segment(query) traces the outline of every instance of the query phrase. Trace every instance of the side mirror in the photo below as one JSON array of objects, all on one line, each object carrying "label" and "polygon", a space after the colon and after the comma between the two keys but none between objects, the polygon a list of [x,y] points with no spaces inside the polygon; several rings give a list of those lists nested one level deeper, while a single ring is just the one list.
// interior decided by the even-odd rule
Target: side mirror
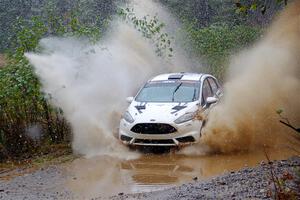
[{"label": "side mirror", "polygon": [[130,103],[134,100],[134,97],[127,97],[126,100],[129,104]]},{"label": "side mirror", "polygon": [[218,98],[214,97],[207,97],[206,102],[207,106],[211,106],[210,105],[218,102]]}]

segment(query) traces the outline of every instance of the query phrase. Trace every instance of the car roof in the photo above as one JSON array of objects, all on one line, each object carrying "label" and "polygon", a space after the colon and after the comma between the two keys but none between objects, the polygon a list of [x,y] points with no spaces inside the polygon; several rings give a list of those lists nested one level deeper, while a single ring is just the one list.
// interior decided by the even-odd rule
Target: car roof
[{"label": "car roof", "polygon": [[193,81],[200,81],[203,76],[207,74],[197,73],[191,73],[181,72],[179,73],[173,73],[163,74],[156,76],[153,78],[148,81],[150,82],[155,81],[159,81],[176,80]]}]

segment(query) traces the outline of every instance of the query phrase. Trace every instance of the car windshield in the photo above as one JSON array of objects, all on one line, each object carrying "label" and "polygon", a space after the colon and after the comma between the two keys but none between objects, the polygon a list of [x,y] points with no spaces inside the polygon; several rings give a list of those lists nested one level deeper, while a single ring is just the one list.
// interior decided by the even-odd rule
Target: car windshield
[{"label": "car windshield", "polygon": [[141,90],[137,96],[135,100],[139,102],[192,102],[198,99],[199,97],[199,87],[200,83],[199,82],[187,81],[166,81],[162,82],[151,82],[146,84]]}]

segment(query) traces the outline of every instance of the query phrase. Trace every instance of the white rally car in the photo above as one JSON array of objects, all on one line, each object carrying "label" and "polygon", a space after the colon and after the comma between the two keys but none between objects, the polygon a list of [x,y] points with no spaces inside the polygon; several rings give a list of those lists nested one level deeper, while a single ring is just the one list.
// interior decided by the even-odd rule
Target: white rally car
[{"label": "white rally car", "polygon": [[220,86],[216,78],[208,74],[184,73],[172,73],[159,75],[151,79],[141,88],[136,97],[128,97],[127,100],[130,104],[127,110],[124,114],[120,122],[119,134],[119,138],[123,143],[128,145],[151,146],[176,146],[185,145],[198,142],[201,135],[201,131],[204,121],[195,118],[200,109],[205,113],[213,104],[217,103],[222,93]]}]

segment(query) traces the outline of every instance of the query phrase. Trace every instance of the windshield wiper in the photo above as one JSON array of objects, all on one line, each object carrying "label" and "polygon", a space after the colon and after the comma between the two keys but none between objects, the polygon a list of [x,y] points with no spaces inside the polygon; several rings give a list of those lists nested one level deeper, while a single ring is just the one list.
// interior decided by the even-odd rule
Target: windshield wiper
[{"label": "windshield wiper", "polygon": [[174,98],[175,94],[181,86],[182,85],[182,81],[175,89],[173,92],[172,97],[172,102],[174,102]]},{"label": "windshield wiper", "polygon": [[192,101],[195,101],[196,99],[196,88],[194,88],[194,91]]}]

